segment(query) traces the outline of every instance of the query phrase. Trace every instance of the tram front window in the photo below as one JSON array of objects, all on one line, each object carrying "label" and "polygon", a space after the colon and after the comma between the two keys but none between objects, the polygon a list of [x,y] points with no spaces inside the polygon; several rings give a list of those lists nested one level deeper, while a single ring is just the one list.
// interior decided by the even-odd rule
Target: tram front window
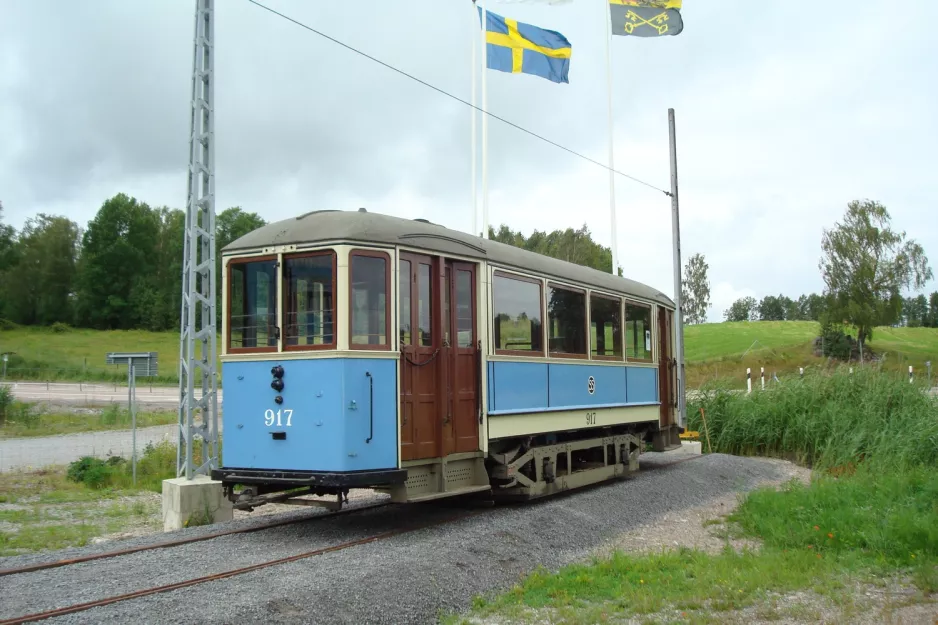
[{"label": "tram front window", "polygon": [[277,318],[277,282],[275,258],[234,260],[229,263],[229,348],[233,350],[276,350],[278,337]]}]

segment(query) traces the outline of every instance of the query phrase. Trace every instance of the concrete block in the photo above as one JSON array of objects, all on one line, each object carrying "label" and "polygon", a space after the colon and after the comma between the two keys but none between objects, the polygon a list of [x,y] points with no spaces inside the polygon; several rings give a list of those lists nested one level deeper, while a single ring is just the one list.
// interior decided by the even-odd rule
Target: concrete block
[{"label": "concrete block", "polygon": [[233,519],[233,505],[224,495],[221,481],[213,481],[207,475],[194,476],[191,481],[184,478],[176,478],[163,481],[162,504],[164,531],[171,531],[190,526],[224,522]]},{"label": "concrete block", "polygon": [[699,441],[682,441],[681,447],[681,451],[688,454],[699,455],[702,453],[702,443]]}]

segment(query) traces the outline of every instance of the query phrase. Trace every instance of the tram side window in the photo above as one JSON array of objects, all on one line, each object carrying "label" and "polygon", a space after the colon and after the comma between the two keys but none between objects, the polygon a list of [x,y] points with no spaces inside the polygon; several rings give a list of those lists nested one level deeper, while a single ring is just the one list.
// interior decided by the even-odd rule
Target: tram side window
[{"label": "tram side window", "polygon": [[229,350],[275,350],[277,346],[277,327],[278,323],[276,269],[276,259],[265,259],[246,262],[234,261],[228,264],[229,270]]},{"label": "tram side window", "polygon": [[376,252],[353,251],[350,256],[350,277],[351,283],[350,296],[351,330],[350,346],[354,348],[367,349],[390,349],[388,330],[389,322],[388,296],[389,290],[389,258],[385,253]]},{"label": "tram side window", "polygon": [[621,326],[621,313],[620,300],[595,294],[591,294],[590,300],[591,336],[592,356],[598,358],[622,359],[623,353]]},{"label": "tram side window", "polygon": [[329,252],[298,256],[288,256],[284,258],[285,318],[284,344],[287,349],[311,349],[335,346],[335,328],[334,324],[335,310],[335,253]]},{"label": "tram side window", "polygon": [[521,279],[501,274],[495,274],[493,284],[494,341],[496,350],[501,351],[543,354],[542,310],[542,301],[541,282],[528,279]]},{"label": "tram side window", "polygon": [[652,361],[652,338],[651,311],[650,307],[642,305],[626,303],[626,355],[628,360],[639,360]]},{"label": "tram side window", "polygon": [[584,292],[555,287],[548,287],[549,350],[551,354],[587,356],[586,329],[586,300]]}]

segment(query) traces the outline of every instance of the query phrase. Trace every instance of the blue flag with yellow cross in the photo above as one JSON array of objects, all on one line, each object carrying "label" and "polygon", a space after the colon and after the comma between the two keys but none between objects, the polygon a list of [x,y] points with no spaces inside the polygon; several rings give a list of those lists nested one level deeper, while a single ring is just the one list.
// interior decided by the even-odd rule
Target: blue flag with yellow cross
[{"label": "blue flag with yellow cross", "polygon": [[[540,28],[487,11],[486,27],[487,66],[490,69],[512,73],[523,73],[541,77],[557,83],[569,83],[569,70],[572,48],[570,42],[559,32]],[[478,8],[481,21],[481,7]]]}]

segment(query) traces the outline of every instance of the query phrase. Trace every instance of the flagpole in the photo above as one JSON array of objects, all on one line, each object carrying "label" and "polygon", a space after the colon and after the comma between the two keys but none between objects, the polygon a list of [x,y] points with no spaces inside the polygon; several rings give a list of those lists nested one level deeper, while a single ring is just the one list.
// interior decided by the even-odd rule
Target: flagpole
[{"label": "flagpole", "polygon": [[483,238],[489,238],[488,186],[488,164],[487,160],[488,142],[487,88],[487,13],[485,7],[485,0],[478,0],[481,11],[481,35],[482,39],[481,48],[481,79],[482,139],[482,200]]},{"label": "flagpole", "polygon": [[477,48],[478,47],[476,25],[477,13],[474,0],[473,1],[473,14],[470,22],[471,30],[471,106],[470,110],[471,118],[471,206],[472,221],[469,233],[474,235],[477,231],[478,223],[477,180],[477,159],[476,96]]},{"label": "flagpole", "polygon": [[608,113],[609,188],[610,214],[612,263],[611,272],[613,276],[617,275],[618,258],[617,249],[617,226],[615,200],[614,157],[614,132],[613,109],[612,80],[611,39],[611,31],[612,27],[609,0],[602,0],[604,7],[604,15],[606,50]]}]

